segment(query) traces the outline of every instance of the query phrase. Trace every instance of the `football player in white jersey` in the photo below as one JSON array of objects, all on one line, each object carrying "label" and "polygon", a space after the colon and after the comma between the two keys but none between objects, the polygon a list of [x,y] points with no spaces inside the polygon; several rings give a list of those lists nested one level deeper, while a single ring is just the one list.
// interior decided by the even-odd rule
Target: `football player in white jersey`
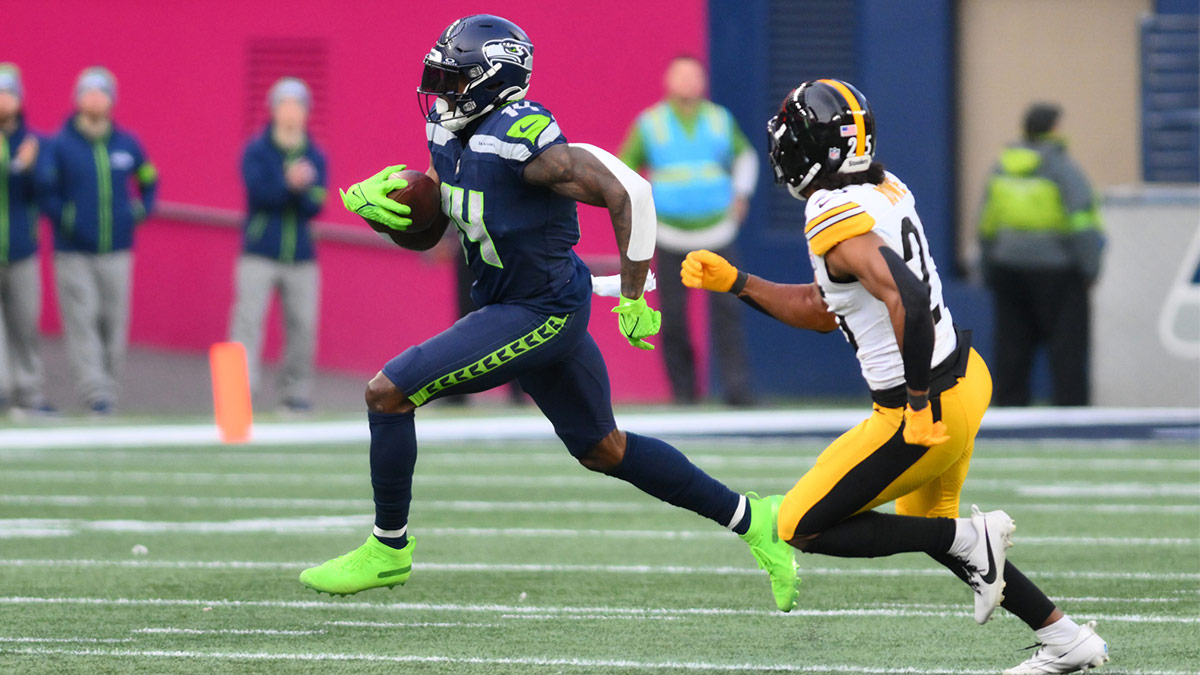
[{"label": "football player in white jersey", "polygon": [[[776,177],[797,199],[806,200],[805,232],[816,281],[810,284],[778,284],[741,271],[710,251],[692,251],[683,262],[681,276],[686,286],[731,293],[771,317],[795,327],[827,332],[840,328],[857,355],[875,405],[869,418],[834,441],[785,497],[778,518],[779,536],[802,551],[841,557],[879,557],[905,552],[924,552],[959,576],[975,591],[975,620],[985,624],[1000,605],[1027,623],[1044,643],[1032,657],[1005,673],[1062,673],[1099,666],[1107,660],[1107,645],[1089,624],[1078,626],[1005,558],[1015,524],[1005,511],[982,512],[973,505],[970,518],[958,518],[959,500],[979,426],[990,400],[992,384],[985,362],[970,346],[970,332],[956,328],[941,295],[941,284],[911,191],[874,159],[875,123],[867,99],[849,83],[824,78],[804,83],[790,93],[768,125],[771,161]],[[877,513],[873,508],[895,500],[896,514]]]}]

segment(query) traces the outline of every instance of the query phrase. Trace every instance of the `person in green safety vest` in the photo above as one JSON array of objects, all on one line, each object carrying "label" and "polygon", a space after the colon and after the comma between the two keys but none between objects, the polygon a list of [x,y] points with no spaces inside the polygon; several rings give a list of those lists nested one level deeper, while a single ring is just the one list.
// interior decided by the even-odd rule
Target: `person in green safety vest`
[{"label": "person in green safety vest", "polygon": [[[666,98],[638,115],[620,149],[620,157],[630,168],[646,172],[651,182],[658,219],[656,265],[660,272],[657,283],[662,309],[662,347],[675,403],[694,403],[698,397],[694,351],[687,326],[686,293],[677,273],[688,251],[707,248],[729,259],[737,259],[734,244],[757,181],[758,161],[755,152],[729,111],[705,98],[707,75],[702,62],[691,56],[678,56],[669,63],[664,79]],[[721,395],[727,405],[748,406],[754,402],[741,324],[741,308],[735,298],[715,293],[708,297],[711,344],[721,377]]]},{"label": "person in green safety vest", "polygon": [[1062,108],[1052,103],[1034,103],[1024,115],[1024,138],[1003,149],[987,184],[979,226],[982,273],[994,299],[994,404],[1002,406],[1030,405],[1030,372],[1038,347],[1047,348],[1053,384],[1053,404],[1078,407],[1089,403],[1090,288],[1098,277],[1104,241],[1094,191],[1080,167],[1067,153],[1065,141],[1056,132]]}]

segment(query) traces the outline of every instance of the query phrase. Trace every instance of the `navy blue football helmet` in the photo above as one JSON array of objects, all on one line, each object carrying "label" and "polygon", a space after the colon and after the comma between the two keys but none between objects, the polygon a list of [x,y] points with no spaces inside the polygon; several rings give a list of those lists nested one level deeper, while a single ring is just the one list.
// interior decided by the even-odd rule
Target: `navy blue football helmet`
[{"label": "navy blue football helmet", "polygon": [[822,79],[802,83],[785,98],[778,113],[768,122],[769,158],[777,183],[786,184],[795,198],[802,199],[801,193],[818,175],[834,173],[854,173],[868,170],[873,160],[875,151],[875,120],[870,105],[865,96],[852,85],[838,80]]},{"label": "navy blue football helmet", "polygon": [[476,119],[508,102],[525,98],[531,78],[533,47],[524,31],[508,20],[492,15],[478,14],[459,19],[446,28],[424,60],[424,70],[418,94],[422,110],[427,119],[454,131],[460,130]]}]

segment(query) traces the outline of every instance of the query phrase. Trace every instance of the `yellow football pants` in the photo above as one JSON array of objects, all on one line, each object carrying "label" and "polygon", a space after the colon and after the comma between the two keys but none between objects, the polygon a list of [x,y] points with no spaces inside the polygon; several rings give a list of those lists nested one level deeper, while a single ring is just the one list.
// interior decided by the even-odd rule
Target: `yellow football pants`
[{"label": "yellow football pants", "polygon": [[951,440],[928,449],[904,443],[901,429],[904,408],[885,408],[876,404],[870,417],[838,438],[821,453],[816,463],[785,496],[779,515],[778,532],[784,540],[818,533],[849,517],[895,500],[897,514],[927,517],[958,517],[960,492],[967,474],[977,432],[990,400],[992,388],[991,376],[983,360],[972,348],[966,373],[954,386],[940,394],[941,419],[946,425]]}]

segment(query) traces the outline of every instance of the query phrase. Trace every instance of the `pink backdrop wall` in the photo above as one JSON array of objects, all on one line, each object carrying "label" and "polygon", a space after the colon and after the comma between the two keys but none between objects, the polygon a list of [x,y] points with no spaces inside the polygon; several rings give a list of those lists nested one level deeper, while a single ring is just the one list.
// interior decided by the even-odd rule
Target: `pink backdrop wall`
[{"label": "pink backdrop wall", "polygon": [[[72,82],[82,67],[100,63],[113,70],[119,81],[118,121],[139,136],[161,172],[160,198],[168,202],[242,210],[244,195],[237,164],[246,136],[247,43],[249,39],[279,37],[325,38],[328,46],[327,85],[314,113],[323,131],[317,140],[330,158],[331,187],[346,186],[388,164],[406,162],[422,170],[428,161],[415,93],[423,56],[445,25],[458,16],[476,12],[500,12],[526,29],[536,47],[531,97],[554,111],[568,137],[615,150],[635,113],[659,98],[662,68],[673,54],[706,52],[704,1],[647,3],[636,0],[614,0],[606,3],[464,2],[442,12],[434,5],[306,0],[197,2],[49,0],[4,3],[0,61],[15,61],[24,71],[27,117],[38,131],[56,131],[69,112]],[[319,350],[319,366],[369,374],[407,345],[436,333],[454,319],[451,269],[406,251],[325,241],[320,248],[323,287]],[[185,350],[202,350],[225,336],[239,232],[153,217],[137,234],[132,336],[134,343]],[[634,350],[617,334],[608,299],[596,301],[592,331],[608,359],[615,392],[623,399],[657,399],[667,394],[660,353]],[[601,211],[581,206],[583,237],[579,250],[585,256],[615,253],[611,228]],[[354,228],[365,227],[341,208],[335,195],[319,219]],[[52,286],[48,284],[43,326],[51,333],[59,329]],[[267,354],[278,352],[279,329],[273,320]]]}]

